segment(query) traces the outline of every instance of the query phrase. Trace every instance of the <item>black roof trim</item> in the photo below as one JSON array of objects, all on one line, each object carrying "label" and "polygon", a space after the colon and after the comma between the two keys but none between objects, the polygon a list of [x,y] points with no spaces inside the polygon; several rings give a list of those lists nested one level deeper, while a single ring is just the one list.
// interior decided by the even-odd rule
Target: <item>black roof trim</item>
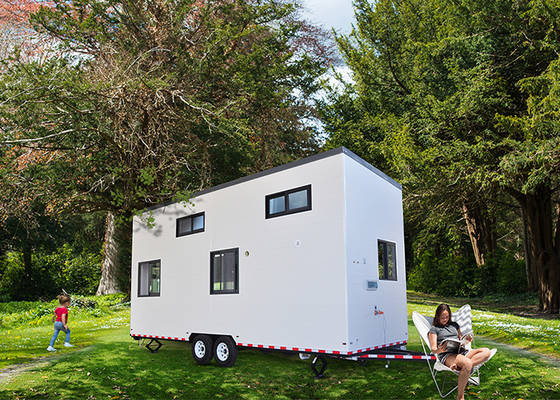
[{"label": "black roof trim", "polygon": [[[343,153],[347,155],[363,166],[367,168],[400,190],[402,190],[402,186],[397,182],[381,171],[373,166],[351,151],[344,147],[340,147],[330,150],[304,158],[250,175],[206,189],[193,193],[192,198],[242,183],[258,178],[289,169]],[[147,208],[142,212],[147,212],[179,202],[175,198],[166,202],[162,203]]]}]

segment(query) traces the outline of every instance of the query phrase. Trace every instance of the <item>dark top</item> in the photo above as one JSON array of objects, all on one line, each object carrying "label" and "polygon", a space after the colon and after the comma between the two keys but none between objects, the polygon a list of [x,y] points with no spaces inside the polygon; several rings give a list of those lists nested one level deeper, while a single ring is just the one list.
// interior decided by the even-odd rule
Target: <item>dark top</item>
[{"label": "dark top", "polygon": [[438,346],[446,339],[450,338],[459,339],[458,336],[459,325],[454,322],[449,322],[446,326],[442,327],[432,326],[429,331],[429,333],[437,334],[437,344]]}]

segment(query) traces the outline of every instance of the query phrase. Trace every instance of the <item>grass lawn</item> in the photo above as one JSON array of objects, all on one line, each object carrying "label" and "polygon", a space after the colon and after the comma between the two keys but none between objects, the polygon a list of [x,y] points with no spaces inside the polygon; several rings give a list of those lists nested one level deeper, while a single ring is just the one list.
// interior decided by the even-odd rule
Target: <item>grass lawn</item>
[{"label": "grass lawn", "polygon": [[[424,361],[393,361],[386,370],[385,362],[371,360],[364,366],[352,361],[329,359],[325,379],[314,380],[309,361],[300,361],[297,355],[274,352],[268,353],[252,349],[240,351],[236,365],[231,368],[220,368],[215,365],[199,366],[192,359],[189,344],[166,342],[158,353],[152,354],[130,339],[125,310],[113,312],[111,318],[93,328],[78,325],[74,326],[75,343],[82,348],[61,351],[55,356],[35,365],[29,370],[0,381],[0,399],[104,399],[245,398],[249,399],[272,398],[439,398]],[[468,388],[467,396],[472,399],[506,398],[527,399],[560,398],[560,371],[558,360],[555,365],[541,357],[499,345],[499,351],[493,360],[481,370],[482,386]],[[42,345],[36,354],[45,355],[44,344],[46,332],[32,330],[40,328],[23,328],[11,334],[41,336]],[[419,339],[414,327],[410,321],[408,349],[420,350]],[[426,311],[433,312],[433,305],[409,303],[409,310],[427,307]],[[477,347],[486,345],[484,338],[477,338]],[[2,343],[7,340],[2,329]],[[35,351],[30,348],[29,355]]]}]

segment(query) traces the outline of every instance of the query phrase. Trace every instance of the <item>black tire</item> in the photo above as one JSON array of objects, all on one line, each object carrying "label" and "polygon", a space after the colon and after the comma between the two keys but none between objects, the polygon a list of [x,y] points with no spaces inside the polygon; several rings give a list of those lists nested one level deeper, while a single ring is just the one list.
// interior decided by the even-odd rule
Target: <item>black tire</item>
[{"label": "black tire", "polygon": [[197,335],[192,342],[192,354],[194,359],[198,364],[202,365],[206,365],[210,363],[212,359],[213,355],[213,347],[212,338],[207,335]]},{"label": "black tire", "polygon": [[231,337],[227,336],[220,336],[215,340],[214,345],[213,351],[215,360],[218,365],[224,367],[230,367],[234,365],[236,361],[238,353],[238,349],[237,346]]}]

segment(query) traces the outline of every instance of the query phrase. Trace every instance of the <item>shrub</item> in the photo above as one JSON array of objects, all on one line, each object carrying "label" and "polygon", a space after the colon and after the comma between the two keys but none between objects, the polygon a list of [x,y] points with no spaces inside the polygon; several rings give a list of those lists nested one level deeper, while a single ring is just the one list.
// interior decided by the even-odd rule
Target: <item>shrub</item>
[{"label": "shrub", "polygon": [[477,267],[475,263],[463,257],[452,254],[438,258],[434,257],[432,253],[428,251],[421,254],[420,259],[413,271],[409,275],[407,284],[410,289],[428,293],[432,293],[447,296],[476,297],[496,293],[512,294],[527,292],[527,287],[524,263],[522,260],[516,260],[512,254],[499,250],[494,257],[490,258],[484,265]]}]

